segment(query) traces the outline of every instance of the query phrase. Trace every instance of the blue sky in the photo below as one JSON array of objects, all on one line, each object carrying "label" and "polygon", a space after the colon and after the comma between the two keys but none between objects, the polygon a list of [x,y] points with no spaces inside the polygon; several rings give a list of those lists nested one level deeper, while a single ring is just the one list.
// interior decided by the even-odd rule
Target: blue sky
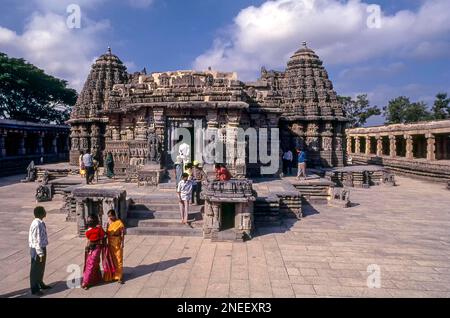
[{"label": "blue sky", "polygon": [[[438,91],[450,92],[450,1],[446,0],[351,0],[347,1],[331,0],[183,0],[0,0],[0,51],[16,57],[23,57],[54,75],[68,80],[72,87],[80,89],[95,58],[106,51],[108,45],[125,62],[131,72],[146,67],[148,71],[156,71],[213,67],[225,71],[237,71],[242,80],[256,79],[261,66],[283,70],[290,56],[304,39],[321,56],[338,93],[342,95],[354,95],[367,92],[373,104],[384,106],[388,100],[401,95],[410,96],[412,100],[424,100],[430,104]],[[66,24],[68,4],[79,4],[81,11],[81,28],[69,29]],[[370,13],[365,9],[374,3],[381,7],[380,28],[370,29],[366,22]],[[369,122],[376,125],[383,120],[378,118]]]}]

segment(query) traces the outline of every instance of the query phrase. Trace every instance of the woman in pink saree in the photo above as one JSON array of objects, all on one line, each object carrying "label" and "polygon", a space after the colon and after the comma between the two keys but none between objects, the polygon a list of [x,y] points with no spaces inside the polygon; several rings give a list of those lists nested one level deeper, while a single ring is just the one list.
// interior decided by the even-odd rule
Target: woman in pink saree
[{"label": "woman in pink saree", "polygon": [[83,276],[82,288],[86,289],[103,281],[100,266],[101,257],[103,259],[103,268],[104,272],[114,273],[115,270],[113,261],[105,242],[106,235],[103,229],[99,224],[99,220],[97,216],[93,215],[88,217],[88,229],[86,232],[87,244],[85,252],[85,262]]}]

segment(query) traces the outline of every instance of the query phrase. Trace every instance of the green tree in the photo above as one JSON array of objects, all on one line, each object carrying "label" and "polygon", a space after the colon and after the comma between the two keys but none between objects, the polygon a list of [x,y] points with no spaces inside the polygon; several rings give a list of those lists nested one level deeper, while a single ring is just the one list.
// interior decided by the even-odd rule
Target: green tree
[{"label": "green tree", "polygon": [[415,122],[431,120],[432,118],[431,114],[428,110],[427,104],[424,102],[414,102],[416,103],[412,103],[405,109],[404,114],[404,122],[407,123],[411,123]]},{"label": "green tree", "polygon": [[430,113],[427,109],[426,103],[422,102],[418,102],[412,103],[408,97],[402,96],[389,101],[388,105],[383,108],[384,115],[386,120],[386,124],[409,123],[421,121],[430,120],[432,117]]},{"label": "green tree", "polygon": [[383,113],[386,120],[386,124],[391,124],[404,123],[404,112],[406,108],[410,105],[410,100],[406,97],[402,96],[394,99],[390,101],[389,102],[387,106],[383,107]]},{"label": "green tree", "polygon": [[27,62],[23,59],[10,58],[5,54],[0,52],[0,118],[6,118],[25,121],[49,123],[51,122],[62,123],[67,120],[70,112],[70,107],[75,104],[77,96],[76,91],[67,87],[67,82],[48,75],[42,70]]},{"label": "green tree", "polygon": [[370,103],[368,99],[367,94],[361,94],[356,97],[356,100],[346,96],[338,96],[339,101],[342,103],[345,113],[349,120],[349,126],[353,128],[356,127],[360,127],[364,125],[370,117],[381,114],[380,109],[376,106],[370,106]]},{"label": "green tree", "polygon": [[448,98],[446,93],[438,93],[436,96],[433,107],[432,106],[433,119],[440,120],[450,118],[450,98]]}]

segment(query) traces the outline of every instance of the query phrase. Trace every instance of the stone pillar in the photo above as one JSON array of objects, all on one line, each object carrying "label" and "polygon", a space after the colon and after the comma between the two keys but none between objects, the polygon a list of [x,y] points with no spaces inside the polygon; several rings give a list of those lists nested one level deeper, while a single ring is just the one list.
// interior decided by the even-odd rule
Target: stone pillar
[{"label": "stone pillar", "polygon": [[396,139],[395,135],[389,135],[390,149],[390,157],[396,157],[397,154],[396,149]]},{"label": "stone pillar", "polygon": [[7,132],[2,130],[0,132],[0,158],[6,156],[6,147],[5,143]]},{"label": "stone pillar", "polygon": [[[161,152],[162,150],[161,159],[161,164],[164,164],[163,160],[169,160],[166,158],[164,158],[164,154],[169,155],[167,152],[167,144],[165,140],[166,120],[163,108],[154,108],[153,111],[155,132],[161,143]],[[195,149],[191,149],[192,152]]]},{"label": "stone pillar", "polygon": [[60,137],[60,135],[56,133],[57,134],[53,135],[52,144],[52,153],[57,154],[58,154],[58,140]]},{"label": "stone pillar", "polygon": [[414,160],[413,149],[413,137],[410,135],[404,135],[404,137],[406,141],[406,159],[412,160],[413,158]]},{"label": "stone pillar", "polygon": [[[218,117],[217,110],[209,110],[206,116],[207,124],[207,130],[206,135],[208,136],[208,140],[206,141],[205,139],[206,144],[204,146],[205,151],[208,151],[209,146],[208,145],[212,144],[216,144],[219,142],[218,129],[219,126],[218,121]],[[208,161],[214,161],[214,158],[209,158]],[[212,138],[216,138],[213,141]]]},{"label": "stone pillar", "polygon": [[229,111],[228,116],[228,120],[226,132],[226,163],[228,164],[235,170],[236,166],[237,138],[237,130],[239,126],[239,117],[236,111]]},{"label": "stone pillar", "polygon": [[352,154],[352,143],[353,137],[349,135],[347,135],[347,152],[348,156],[350,154]]},{"label": "stone pillar", "polygon": [[435,137],[432,133],[426,135],[427,141],[427,160],[433,161],[436,160],[436,150]]},{"label": "stone pillar", "polygon": [[86,228],[86,219],[87,213],[85,203],[83,200],[78,200],[77,199],[76,204],[77,225],[78,234],[82,236],[83,232]]},{"label": "stone pillar", "polygon": [[320,146],[319,139],[320,141],[319,125],[316,123],[308,123],[307,127],[306,140],[307,146],[309,150],[308,156],[308,164],[310,164],[313,166],[321,165],[320,154]]},{"label": "stone pillar", "polygon": [[382,137],[380,136],[376,136],[377,144],[377,151],[376,155],[379,157],[383,156],[383,148]]},{"label": "stone pillar", "polygon": [[361,152],[360,147],[360,136],[356,136],[355,139],[355,153],[359,154]]},{"label": "stone pillar", "polygon": [[366,136],[366,145],[365,154],[368,156],[370,156],[371,152],[371,138],[370,136]]},{"label": "stone pillar", "polygon": [[27,134],[26,132],[18,132],[21,133],[21,134],[19,138],[18,153],[18,155],[25,155],[26,153],[25,143],[25,139]]},{"label": "stone pillar", "polygon": [[70,148],[70,164],[73,165],[78,165],[79,163],[80,149],[80,140],[79,131],[77,126],[72,126],[71,128],[70,139],[71,143]]},{"label": "stone pillar", "polygon": [[40,154],[45,154],[44,143],[43,144],[45,133],[41,132],[43,133],[38,133],[38,138],[37,153]]},{"label": "stone pillar", "polygon": [[323,167],[332,167],[333,165],[333,133],[334,135],[333,128],[333,124],[330,122],[326,122],[324,126],[324,130],[321,135],[322,136],[321,151],[320,158],[321,156],[321,162]]},{"label": "stone pillar", "polygon": [[75,152],[78,152],[80,149],[80,145],[79,134],[78,130],[76,126],[72,126],[71,129],[70,137],[72,141],[71,144],[71,150]]}]

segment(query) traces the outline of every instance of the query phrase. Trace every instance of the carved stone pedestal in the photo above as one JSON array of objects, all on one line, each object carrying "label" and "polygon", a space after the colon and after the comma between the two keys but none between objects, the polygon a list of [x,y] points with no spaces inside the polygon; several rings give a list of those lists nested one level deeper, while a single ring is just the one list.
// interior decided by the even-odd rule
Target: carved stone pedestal
[{"label": "carved stone pedestal", "polygon": [[232,180],[224,182],[218,181],[214,181],[208,184],[207,188],[203,195],[205,199],[204,228],[204,238],[208,238],[214,241],[243,241],[251,238],[254,220],[253,211],[253,202],[255,198],[250,180],[244,179],[240,180]]},{"label": "carved stone pedestal", "polygon": [[165,169],[161,168],[159,164],[147,164],[149,165],[145,165],[137,172],[138,178],[138,186],[157,186],[162,180],[165,174]]},{"label": "carved stone pedestal", "polygon": [[328,205],[331,206],[336,207],[347,208],[351,206],[350,195],[350,190],[341,188],[330,188],[330,195],[328,201]]},{"label": "carved stone pedestal", "polygon": [[126,224],[127,216],[127,208],[126,193],[125,189],[119,186],[111,186],[107,187],[103,186],[82,186],[74,188],[72,192],[73,199],[76,203],[76,212],[78,227],[78,234],[81,236],[85,234],[87,218],[90,215],[96,215],[99,217],[100,221],[104,228],[106,227],[107,217],[107,213],[110,209],[114,209],[116,211],[116,215]]}]

